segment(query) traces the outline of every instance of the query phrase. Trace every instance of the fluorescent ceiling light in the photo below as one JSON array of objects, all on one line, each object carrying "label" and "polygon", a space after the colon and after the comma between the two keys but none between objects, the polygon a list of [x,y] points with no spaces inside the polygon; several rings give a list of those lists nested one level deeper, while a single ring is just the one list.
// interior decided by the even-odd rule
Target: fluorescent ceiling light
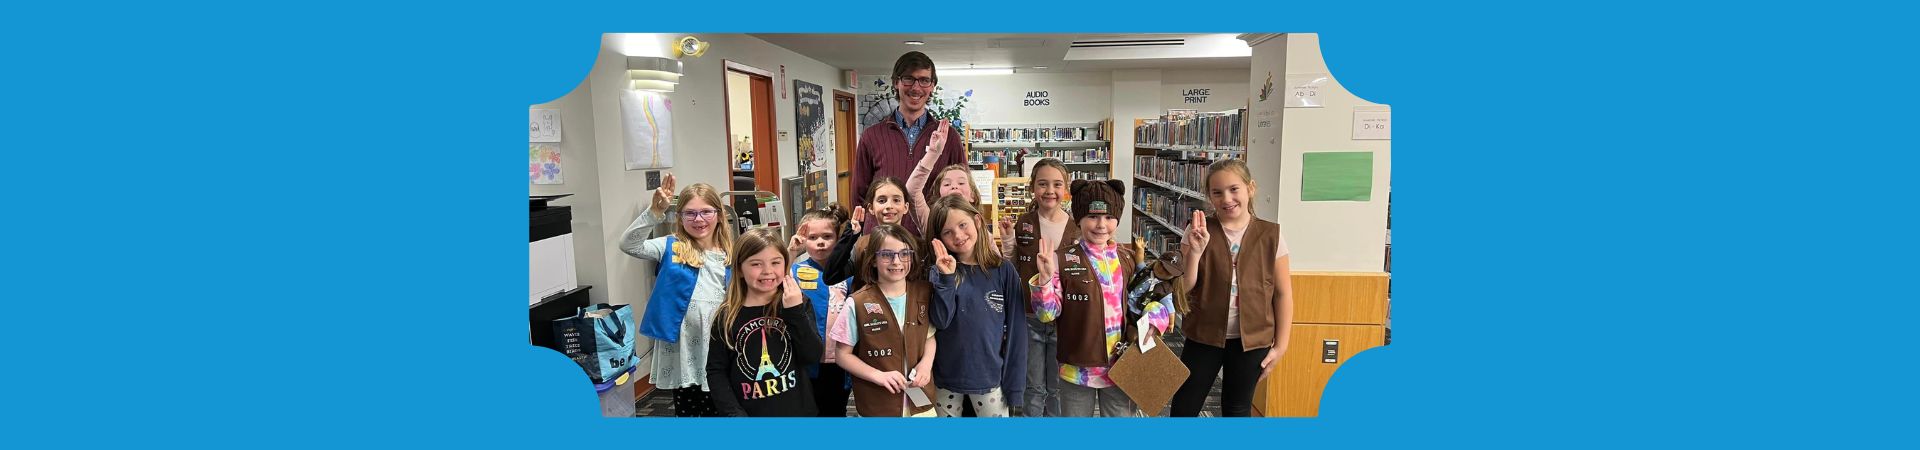
[{"label": "fluorescent ceiling light", "polygon": [[677,83],[655,80],[631,80],[631,89],[638,90],[660,92],[674,92]]},{"label": "fluorescent ceiling light", "polygon": [[661,92],[673,92],[683,72],[682,62],[668,58],[629,56],[627,60],[627,66],[631,89]]},{"label": "fluorescent ceiling light", "polygon": [[1031,68],[1036,69],[1046,69],[1049,67],[1047,66],[1034,66]]},{"label": "fluorescent ceiling light", "polygon": [[1014,73],[1014,69],[1010,68],[970,68],[966,69],[949,69],[938,71],[942,75],[962,76],[973,75],[1010,75]]},{"label": "fluorescent ceiling light", "polygon": [[908,45],[924,45],[925,43],[924,41],[914,40],[903,41],[903,44]]}]

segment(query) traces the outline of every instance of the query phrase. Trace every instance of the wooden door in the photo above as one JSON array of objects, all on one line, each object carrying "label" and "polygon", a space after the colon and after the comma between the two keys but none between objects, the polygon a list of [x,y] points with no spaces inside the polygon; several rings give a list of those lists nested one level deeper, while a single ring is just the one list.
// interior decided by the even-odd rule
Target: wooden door
[{"label": "wooden door", "polygon": [[834,130],[836,146],[836,166],[835,173],[838,204],[849,210],[853,207],[851,200],[854,187],[851,184],[850,174],[856,146],[859,126],[855,112],[855,95],[834,89]]},{"label": "wooden door", "polygon": [[754,136],[754,177],[756,190],[780,194],[778,178],[780,161],[777,154],[774,111],[774,92],[771,77],[753,76],[751,87]]}]

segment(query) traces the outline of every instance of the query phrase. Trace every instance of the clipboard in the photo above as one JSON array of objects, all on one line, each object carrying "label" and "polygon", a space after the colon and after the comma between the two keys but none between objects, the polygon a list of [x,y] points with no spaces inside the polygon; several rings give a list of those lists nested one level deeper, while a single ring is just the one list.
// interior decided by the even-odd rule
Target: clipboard
[{"label": "clipboard", "polygon": [[1167,407],[1173,396],[1191,374],[1175,353],[1162,342],[1160,336],[1151,336],[1153,343],[1150,351],[1142,353],[1139,345],[1129,346],[1110,369],[1108,375],[1115,385],[1131,398],[1143,413],[1149,416],[1155,415]]}]

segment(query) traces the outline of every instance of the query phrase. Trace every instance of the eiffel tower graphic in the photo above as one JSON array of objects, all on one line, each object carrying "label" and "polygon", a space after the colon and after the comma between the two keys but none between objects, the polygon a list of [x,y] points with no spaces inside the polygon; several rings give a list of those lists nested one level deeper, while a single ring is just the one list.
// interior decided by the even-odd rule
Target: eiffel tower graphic
[{"label": "eiffel tower graphic", "polygon": [[760,365],[757,373],[755,379],[767,379],[769,375],[776,377],[780,374],[771,361],[768,351],[766,338],[767,330],[761,329],[761,339],[762,351]]}]

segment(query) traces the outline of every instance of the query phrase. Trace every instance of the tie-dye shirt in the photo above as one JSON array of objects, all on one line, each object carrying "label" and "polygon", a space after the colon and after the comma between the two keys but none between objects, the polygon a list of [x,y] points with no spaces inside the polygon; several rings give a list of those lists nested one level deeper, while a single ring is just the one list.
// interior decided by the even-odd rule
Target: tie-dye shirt
[{"label": "tie-dye shirt", "polygon": [[[1082,246],[1093,265],[1103,294],[1105,347],[1110,354],[1122,337],[1122,328],[1125,324],[1124,283],[1119,274],[1118,246],[1111,242],[1101,247],[1082,242]],[[1061,302],[1060,284],[1057,275],[1041,281],[1042,277],[1048,277],[1053,274],[1038,274],[1029,282],[1033,290],[1036,316],[1043,322],[1052,322],[1059,317]],[[1059,376],[1062,380],[1090,388],[1102,388],[1114,386],[1107,374],[1110,366],[1085,367],[1061,363]],[[1165,332],[1172,322],[1172,309],[1159,302],[1146,304],[1143,314],[1157,334]]]}]

